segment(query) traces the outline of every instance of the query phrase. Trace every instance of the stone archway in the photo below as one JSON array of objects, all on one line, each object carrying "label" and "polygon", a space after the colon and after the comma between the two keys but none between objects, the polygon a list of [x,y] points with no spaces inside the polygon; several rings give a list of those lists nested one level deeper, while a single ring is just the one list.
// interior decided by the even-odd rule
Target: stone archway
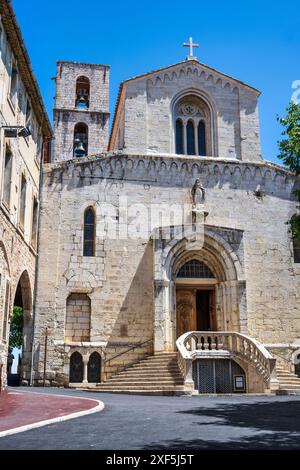
[{"label": "stone archway", "polygon": [[[22,314],[22,342],[21,349],[19,353],[20,360],[18,368],[18,372],[20,375],[20,384],[29,385],[30,381],[31,360],[32,350],[32,329],[33,325],[32,304],[32,292],[30,280],[27,270],[25,270],[21,275],[15,290],[13,304],[13,310],[12,315],[14,315],[14,309],[15,307],[22,310],[22,312],[19,311],[18,315]],[[10,321],[13,322],[13,316]],[[11,323],[10,327],[12,327]]]},{"label": "stone archway", "polygon": [[[243,266],[238,256],[225,238],[218,233],[218,228],[205,226],[204,235],[202,246],[195,250],[191,249],[191,241],[197,232],[197,227],[186,230],[184,239],[178,240],[174,239],[163,245],[158,239],[154,243],[155,273],[155,282],[154,345],[155,351],[174,351],[176,341],[176,276],[181,266],[192,259],[197,259],[207,265],[216,278],[215,297],[216,324],[219,331],[235,331],[247,334],[246,286]],[[203,233],[203,227],[199,227],[199,234]]]}]

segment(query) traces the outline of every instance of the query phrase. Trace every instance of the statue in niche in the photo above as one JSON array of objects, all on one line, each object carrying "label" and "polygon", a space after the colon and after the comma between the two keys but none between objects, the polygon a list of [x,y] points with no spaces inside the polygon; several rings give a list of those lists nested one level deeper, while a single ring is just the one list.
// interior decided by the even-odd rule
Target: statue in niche
[{"label": "statue in niche", "polygon": [[199,203],[202,204],[205,200],[205,190],[201,183],[200,179],[196,179],[191,191],[193,206],[195,206]]},{"label": "statue in niche", "polygon": [[208,212],[204,210],[203,203],[204,205],[206,194],[205,189],[202,185],[200,179],[196,179],[191,191],[192,199],[192,224],[200,223],[199,222],[199,218],[200,216],[200,221],[205,222],[207,215],[208,217]]}]

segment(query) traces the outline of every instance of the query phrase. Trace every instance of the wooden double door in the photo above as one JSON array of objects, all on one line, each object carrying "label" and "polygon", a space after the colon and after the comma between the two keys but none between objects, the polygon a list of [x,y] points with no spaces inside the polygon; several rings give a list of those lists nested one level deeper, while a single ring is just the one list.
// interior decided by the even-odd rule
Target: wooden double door
[{"label": "wooden double door", "polygon": [[188,331],[212,331],[216,330],[215,305],[215,288],[176,287],[176,324],[177,338]]}]

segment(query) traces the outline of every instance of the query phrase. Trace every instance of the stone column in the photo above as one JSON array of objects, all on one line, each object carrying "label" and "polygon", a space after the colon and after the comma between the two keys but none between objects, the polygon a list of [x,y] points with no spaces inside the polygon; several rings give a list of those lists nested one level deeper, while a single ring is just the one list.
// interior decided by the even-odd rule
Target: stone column
[{"label": "stone column", "polygon": [[172,324],[170,321],[170,282],[166,280],[155,280],[155,302],[154,309],[155,307],[154,318],[154,352],[170,351],[172,346],[171,347],[170,340],[172,334],[170,330],[172,330]]},{"label": "stone column", "polygon": [[270,379],[269,388],[271,392],[273,392],[279,389],[279,382],[277,377],[276,368],[276,359],[269,359],[270,369]]},{"label": "stone column", "polygon": [[88,355],[84,355],[83,358],[83,384],[88,384],[88,367],[89,357]]}]

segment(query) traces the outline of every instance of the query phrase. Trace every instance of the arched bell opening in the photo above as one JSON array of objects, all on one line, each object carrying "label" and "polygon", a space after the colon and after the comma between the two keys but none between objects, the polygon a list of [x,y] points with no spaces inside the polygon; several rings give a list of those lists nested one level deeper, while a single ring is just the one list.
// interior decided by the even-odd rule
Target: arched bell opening
[{"label": "arched bell opening", "polygon": [[85,110],[89,108],[90,104],[90,82],[88,78],[84,76],[79,76],[76,82],[76,90],[75,105],[76,109],[83,110]]},{"label": "arched bell opening", "polygon": [[84,123],[77,123],[74,129],[73,151],[73,156],[74,158],[78,158],[83,157],[88,155],[88,126]]}]

